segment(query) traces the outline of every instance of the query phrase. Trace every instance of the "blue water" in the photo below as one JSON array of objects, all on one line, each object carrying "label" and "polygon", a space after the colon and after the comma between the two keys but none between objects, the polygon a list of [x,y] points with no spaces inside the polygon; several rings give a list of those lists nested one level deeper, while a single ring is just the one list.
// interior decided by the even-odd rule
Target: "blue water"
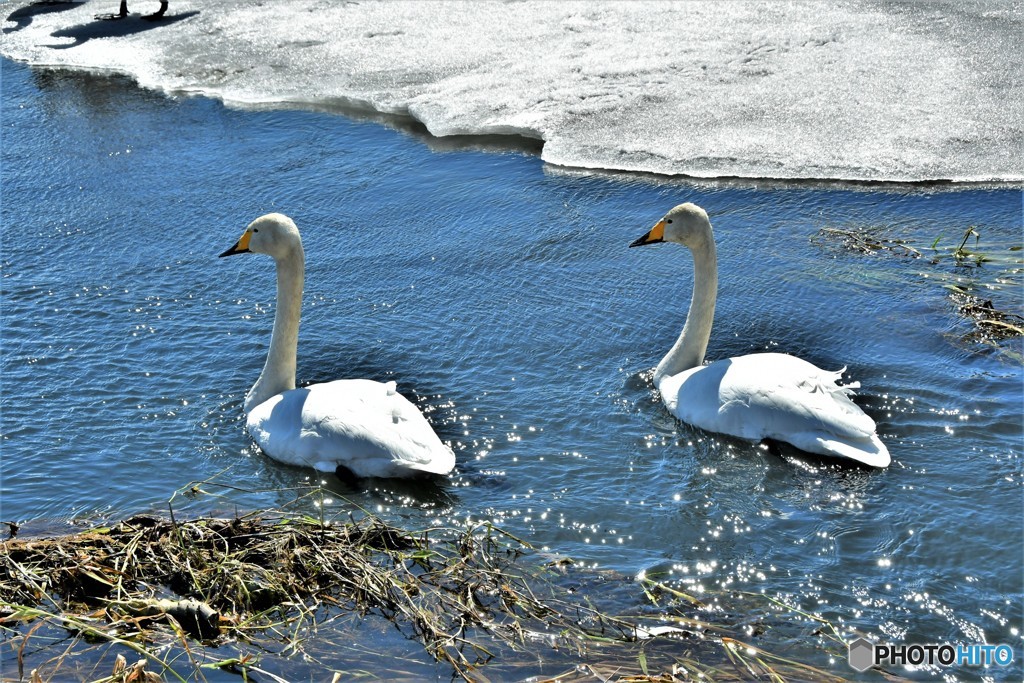
[{"label": "blue water", "polygon": [[[273,262],[260,256],[217,260],[251,219],[270,210],[288,213],[302,229],[308,269],[298,367],[300,384],[342,377],[395,378],[457,452],[456,472],[436,486],[374,481],[351,484],[327,476],[325,514],[343,516],[356,505],[411,525],[491,520],[545,550],[628,575],[651,569],[667,570],[690,591],[711,595],[725,588],[762,592],[833,621],[846,633],[855,628],[889,642],[1005,642],[1015,646],[1014,668],[987,675],[1020,680],[1024,533],[1021,342],[981,342],[949,293],[956,284],[1011,312],[1021,313],[1022,194],[1018,187],[834,186],[685,181],[558,169],[512,144],[435,146],[414,131],[319,112],[233,110],[203,98],[165,98],[114,77],[35,70],[3,61],[2,163],[2,509],[0,517],[36,528],[150,511],[223,512],[281,505],[317,513],[315,498],[300,498],[318,475],[274,463],[255,450],[242,428],[241,399],[262,368],[274,311]],[[858,400],[875,419],[894,459],[886,471],[858,469],[704,433],[676,422],[661,406],[649,373],[680,331],[690,294],[690,258],[675,245],[627,249],[668,207],[691,200],[708,209],[718,240],[721,288],[709,359],[768,349],[792,353],[863,383]],[[822,228],[857,230],[910,242],[923,256],[857,252],[817,236]],[[949,255],[970,225],[991,261],[977,267]],[[174,493],[199,481],[209,494],[190,499]],[[814,661],[818,655],[799,642],[785,654]],[[964,667],[951,675],[972,681],[982,672]]]}]

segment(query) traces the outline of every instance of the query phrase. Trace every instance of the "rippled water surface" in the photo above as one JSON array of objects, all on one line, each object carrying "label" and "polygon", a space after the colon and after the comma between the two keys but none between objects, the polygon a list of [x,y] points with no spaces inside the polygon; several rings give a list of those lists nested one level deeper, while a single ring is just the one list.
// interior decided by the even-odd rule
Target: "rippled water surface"
[{"label": "rippled water surface", "polygon": [[[1019,189],[841,188],[709,184],[559,170],[520,150],[487,151],[325,113],[236,111],[204,99],[166,99],[115,78],[37,71],[3,62],[2,518],[35,525],[164,509],[176,490],[212,478],[240,489],[186,503],[194,513],[286,505],[315,479],[310,471],[278,465],[254,450],[243,430],[240,401],[262,367],[274,310],[273,263],[262,256],[217,260],[253,217],[272,210],[291,214],[304,233],[307,279],[298,368],[300,384],[348,376],[392,379],[422,406],[457,456],[457,471],[435,487],[327,479],[330,515],[361,505],[403,522],[492,520],[539,547],[617,572],[666,571],[698,594],[728,587],[759,592],[892,642],[1009,642],[1020,655],[1022,587],[1021,343],[991,340],[962,309],[986,300],[1006,312],[1021,313],[1021,193]],[[675,245],[627,249],[668,208],[687,199],[707,208],[719,243],[720,295],[709,359],[768,349],[797,354],[863,383],[858,400],[875,419],[894,459],[887,471],[859,469],[703,433],[679,423],[662,407],[648,376],[682,326],[690,291],[690,257]],[[970,226],[969,255],[953,254]]]}]

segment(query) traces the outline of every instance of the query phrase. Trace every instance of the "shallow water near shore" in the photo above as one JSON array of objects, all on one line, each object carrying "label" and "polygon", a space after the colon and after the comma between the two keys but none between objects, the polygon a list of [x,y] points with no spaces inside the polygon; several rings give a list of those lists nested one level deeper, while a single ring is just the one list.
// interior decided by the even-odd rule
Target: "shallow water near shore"
[{"label": "shallow water near shore", "polygon": [[[412,526],[491,521],[546,551],[627,575],[661,572],[698,596],[731,589],[768,594],[786,604],[890,642],[1007,643],[1022,652],[1022,347],[1019,340],[990,341],[961,309],[963,291],[1008,312],[1021,313],[1021,189],[1014,187],[760,185],[594,173],[548,166],[526,150],[443,149],[377,122],[303,111],[238,111],[202,98],[169,98],[138,89],[127,79],[38,69],[3,61],[2,519],[37,526],[165,509],[175,492],[196,483],[219,496],[175,497],[175,509],[194,514],[284,506],[330,518],[360,507]],[[270,210],[288,213],[303,231],[308,272],[298,362],[300,384],[345,377],[395,379],[456,451],[457,471],[435,484],[324,480],[333,497],[295,499],[319,478],[309,471],[277,465],[253,449],[243,430],[240,402],[262,367],[274,311],[273,262],[257,256],[217,260],[251,219]],[[691,200],[708,209],[718,240],[721,288],[708,359],[764,350],[792,353],[861,383],[857,401],[875,418],[894,459],[886,471],[856,468],[708,434],[678,423],[662,408],[648,375],[683,325],[692,270],[687,253],[674,245],[627,249],[668,207]],[[918,252],[855,249],[825,229],[905,241]],[[989,261],[952,255],[971,225],[968,247]],[[805,642],[788,655],[827,665]],[[1021,678],[1020,655],[1009,670],[989,671],[997,680]],[[952,675],[974,681],[983,672],[964,666]]]}]

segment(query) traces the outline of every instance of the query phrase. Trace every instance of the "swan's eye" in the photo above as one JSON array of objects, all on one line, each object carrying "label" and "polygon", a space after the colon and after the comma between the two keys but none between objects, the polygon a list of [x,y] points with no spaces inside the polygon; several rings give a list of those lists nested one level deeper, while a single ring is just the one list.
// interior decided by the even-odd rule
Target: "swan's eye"
[{"label": "swan's eye", "polygon": [[253,232],[255,233],[258,232],[258,228],[253,228]]},{"label": "swan's eye", "polygon": [[665,222],[670,224],[672,223],[672,219],[669,219]]}]

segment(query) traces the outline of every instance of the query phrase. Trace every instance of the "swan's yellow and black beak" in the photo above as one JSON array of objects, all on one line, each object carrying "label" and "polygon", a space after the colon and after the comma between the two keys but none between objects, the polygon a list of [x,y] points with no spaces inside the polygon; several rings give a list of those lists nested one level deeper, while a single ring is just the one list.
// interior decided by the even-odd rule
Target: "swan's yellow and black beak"
[{"label": "swan's yellow and black beak", "polygon": [[221,257],[250,252],[249,245],[252,233],[248,228],[243,234],[236,244],[218,256]]},{"label": "swan's yellow and black beak", "polygon": [[663,242],[666,223],[664,218],[655,224],[647,233],[630,244],[629,247],[634,247]]}]

